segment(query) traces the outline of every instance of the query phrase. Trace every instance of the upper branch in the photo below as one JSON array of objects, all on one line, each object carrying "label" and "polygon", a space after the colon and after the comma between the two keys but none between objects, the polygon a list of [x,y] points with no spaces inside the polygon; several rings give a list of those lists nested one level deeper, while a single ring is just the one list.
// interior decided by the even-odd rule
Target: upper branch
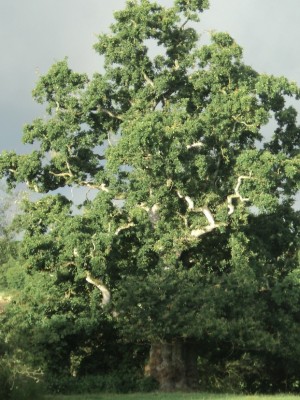
[{"label": "upper branch", "polygon": [[248,176],[242,175],[238,177],[238,181],[236,186],[234,189],[234,194],[227,196],[228,211],[228,215],[230,215],[234,213],[235,207],[233,204],[233,199],[238,199],[242,202],[250,201],[249,200],[249,198],[245,198],[239,193],[239,189],[242,183],[242,180],[249,179],[254,179],[250,176]]}]

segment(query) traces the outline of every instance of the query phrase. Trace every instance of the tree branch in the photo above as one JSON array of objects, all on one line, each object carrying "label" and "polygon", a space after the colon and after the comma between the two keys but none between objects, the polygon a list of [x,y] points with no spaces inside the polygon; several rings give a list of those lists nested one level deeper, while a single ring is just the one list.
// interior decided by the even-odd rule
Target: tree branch
[{"label": "tree branch", "polygon": [[53,171],[49,171],[50,174],[56,177],[73,177],[73,174],[68,173],[70,172],[60,173],[54,173]]},{"label": "tree branch", "polygon": [[123,118],[120,116],[115,114],[109,110],[108,110],[104,108],[99,107],[98,110],[100,112],[102,112],[108,115],[113,118],[117,119],[121,121],[123,121]]},{"label": "tree branch", "polygon": [[250,176],[246,176],[242,175],[238,177],[238,181],[236,186],[234,189],[234,194],[227,196],[228,211],[228,215],[232,215],[235,209],[235,207],[233,204],[233,199],[238,199],[242,202],[250,201],[249,200],[249,198],[243,198],[239,192],[239,189],[241,185],[243,179],[254,179]]},{"label": "tree branch", "polygon": [[198,238],[199,237],[215,229],[226,225],[223,223],[216,223],[212,214],[208,208],[209,207],[203,207],[199,209],[196,210],[203,212],[203,213],[207,220],[209,224],[199,229],[195,229],[191,231],[191,236]]},{"label": "tree branch", "polygon": [[180,198],[184,198],[188,204],[188,210],[193,210],[194,208],[194,203],[192,199],[188,196],[182,196],[180,192],[178,190],[177,193],[179,197]]},{"label": "tree branch", "polygon": [[[220,224],[215,223],[214,217],[208,207],[194,208],[194,203],[192,199],[188,196],[182,196],[180,192],[178,190],[177,193],[180,198],[184,198],[188,205],[188,210],[191,211],[198,212],[202,212],[207,220],[208,221],[208,225],[204,226],[203,228],[195,229],[190,232],[190,235],[197,238],[207,233],[212,231],[212,230],[225,225],[224,223],[218,223]],[[185,219],[187,218],[183,217],[185,221],[187,220]],[[187,223],[185,222],[186,227]]]},{"label": "tree branch", "polygon": [[129,223],[123,226],[121,226],[115,231],[115,235],[118,235],[121,231],[129,228],[134,226],[136,225],[132,222],[130,223]]},{"label": "tree branch", "polygon": [[199,141],[200,142],[196,142],[186,146],[187,149],[196,148],[200,148],[204,146],[204,145],[203,143]]},{"label": "tree branch", "polygon": [[102,299],[101,306],[105,306],[106,305],[110,302],[111,295],[109,290],[108,289],[101,280],[93,278],[90,273],[91,272],[87,271],[86,281],[91,284],[98,288],[101,291],[102,295]]},{"label": "tree branch", "polygon": [[236,122],[241,124],[247,127],[248,128],[253,128],[257,126],[255,124],[251,124],[247,123],[244,121],[239,120],[238,117],[234,116],[232,117],[235,122],[236,120]]},{"label": "tree branch", "polygon": [[152,80],[147,76],[145,72],[143,72],[143,76],[147,83],[151,85],[153,88],[154,86],[154,84]]},{"label": "tree branch", "polygon": [[138,206],[143,209],[148,213],[150,221],[153,227],[154,226],[155,226],[159,219],[159,206],[156,202],[151,208],[144,203],[142,203],[138,205]]},{"label": "tree branch", "polygon": [[104,183],[103,183],[99,185],[93,184],[93,182],[83,181],[82,181],[77,184],[88,187],[92,189],[98,189],[104,191],[108,193],[109,191],[109,190]]}]

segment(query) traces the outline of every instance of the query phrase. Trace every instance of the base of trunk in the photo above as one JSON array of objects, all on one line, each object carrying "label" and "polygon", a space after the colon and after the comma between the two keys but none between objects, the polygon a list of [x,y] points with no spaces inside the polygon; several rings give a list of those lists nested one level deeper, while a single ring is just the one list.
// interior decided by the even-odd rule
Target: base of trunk
[{"label": "base of trunk", "polygon": [[192,390],[198,387],[197,354],[196,348],[195,344],[186,342],[179,340],[175,340],[169,343],[159,342],[154,343],[151,345],[149,361],[145,370],[146,374],[158,381],[161,390],[165,391],[182,390]]}]

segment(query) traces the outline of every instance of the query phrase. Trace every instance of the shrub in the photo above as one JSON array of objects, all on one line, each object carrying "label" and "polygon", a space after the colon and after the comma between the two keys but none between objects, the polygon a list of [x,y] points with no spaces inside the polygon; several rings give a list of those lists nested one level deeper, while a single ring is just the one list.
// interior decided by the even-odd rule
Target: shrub
[{"label": "shrub", "polygon": [[20,368],[20,364],[15,365],[12,361],[5,357],[0,358],[0,398],[4,400],[31,400],[33,399],[38,400],[42,398],[43,394],[43,387],[42,383],[29,374],[27,369],[22,371]]},{"label": "shrub", "polygon": [[152,378],[144,377],[137,371],[126,371],[123,370],[103,375],[89,375],[80,377],[60,376],[53,376],[49,379],[47,379],[48,384],[47,387],[48,391],[52,393],[58,393],[69,394],[78,393],[76,394],[103,392],[125,393],[132,392],[149,392],[157,389],[158,387],[157,383]]}]

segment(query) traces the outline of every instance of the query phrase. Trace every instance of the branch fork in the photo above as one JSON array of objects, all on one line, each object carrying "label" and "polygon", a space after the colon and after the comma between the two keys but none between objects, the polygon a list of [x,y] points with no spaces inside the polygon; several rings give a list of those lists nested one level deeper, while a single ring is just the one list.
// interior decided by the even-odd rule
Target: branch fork
[{"label": "branch fork", "polygon": [[234,189],[234,194],[227,196],[228,211],[228,215],[232,215],[235,209],[235,207],[233,204],[233,199],[238,199],[242,202],[246,202],[250,200],[249,198],[245,198],[239,193],[239,189],[241,185],[243,180],[248,179],[254,179],[250,176],[242,175],[238,177],[238,181],[236,186]]}]

